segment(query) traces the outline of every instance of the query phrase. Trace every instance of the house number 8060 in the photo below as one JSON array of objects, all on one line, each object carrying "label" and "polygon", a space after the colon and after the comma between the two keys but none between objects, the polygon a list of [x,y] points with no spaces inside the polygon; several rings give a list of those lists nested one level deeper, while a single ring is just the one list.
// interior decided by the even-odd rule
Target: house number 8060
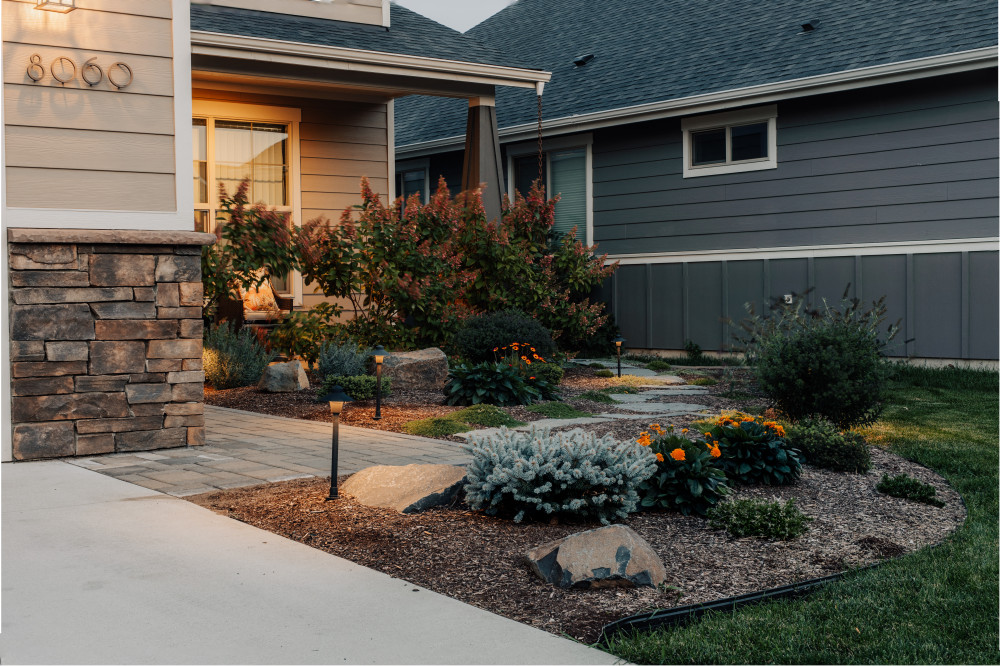
[{"label": "house number 8060", "polygon": [[[80,76],[83,81],[92,87],[97,85],[106,78],[111,85],[120,90],[130,85],[133,79],[133,72],[130,66],[123,62],[115,62],[109,66],[106,74],[102,67],[94,61],[98,58],[92,57],[85,62],[80,69]],[[77,75],[77,66],[69,57],[61,56],[56,58],[50,63],[49,72],[54,79],[63,85],[75,79]],[[29,64],[26,71],[28,77],[34,82],[38,82],[44,78],[46,71],[39,54],[32,54],[29,59]]]}]

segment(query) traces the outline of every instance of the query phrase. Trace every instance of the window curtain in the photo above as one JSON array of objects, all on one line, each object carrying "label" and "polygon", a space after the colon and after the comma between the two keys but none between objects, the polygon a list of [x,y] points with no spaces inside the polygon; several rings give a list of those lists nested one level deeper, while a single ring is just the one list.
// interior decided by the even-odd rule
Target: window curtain
[{"label": "window curtain", "polygon": [[559,239],[573,228],[577,226],[577,238],[586,243],[586,148],[576,149],[554,152],[550,154],[551,196],[558,194],[560,199],[555,208],[555,222],[552,233]]}]

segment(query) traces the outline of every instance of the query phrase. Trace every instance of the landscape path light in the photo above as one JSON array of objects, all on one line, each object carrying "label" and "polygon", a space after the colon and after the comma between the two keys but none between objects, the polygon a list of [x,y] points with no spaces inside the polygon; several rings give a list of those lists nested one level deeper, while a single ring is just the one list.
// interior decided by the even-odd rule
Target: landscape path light
[{"label": "landscape path light", "polygon": [[370,355],[374,359],[376,370],[376,406],[374,420],[381,420],[381,388],[382,366],[385,358],[387,354],[382,345],[377,345],[372,351]]},{"label": "landscape path light", "polygon": [[331,471],[331,486],[327,501],[339,499],[337,478],[338,472],[339,438],[339,416],[345,404],[353,401],[351,397],[344,393],[341,386],[336,385],[321,399],[328,402],[333,419],[332,442]]},{"label": "landscape path light", "polygon": [[621,378],[621,352],[622,346],[625,341],[625,339],[619,335],[613,341],[616,347],[617,359],[617,374],[618,378]]}]

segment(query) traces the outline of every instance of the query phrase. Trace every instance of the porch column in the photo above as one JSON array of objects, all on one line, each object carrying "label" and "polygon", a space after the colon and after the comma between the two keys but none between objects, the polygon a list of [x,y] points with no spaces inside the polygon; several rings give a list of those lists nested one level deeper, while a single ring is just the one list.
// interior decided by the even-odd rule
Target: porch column
[{"label": "porch column", "polygon": [[483,192],[483,203],[488,220],[499,219],[501,211],[501,202],[504,192],[495,107],[495,97],[470,97],[468,113],[462,183],[462,190],[469,190],[485,184]]}]

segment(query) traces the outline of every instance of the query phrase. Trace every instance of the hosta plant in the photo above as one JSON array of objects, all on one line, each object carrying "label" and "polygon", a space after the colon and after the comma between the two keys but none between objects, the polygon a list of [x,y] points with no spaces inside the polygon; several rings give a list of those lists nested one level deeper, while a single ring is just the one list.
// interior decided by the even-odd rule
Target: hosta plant
[{"label": "hosta plant", "polygon": [[623,519],[636,510],[639,501],[638,488],[656,470],[656,460],[649,450],[632,442],[619,442],[609,435],[599,437],[579,429],[551,434],[548,430],[533,429],[526,433],[501,428],[499,432],[482,436],[473,435],[465,448],[473,456],[467,472],[466,500],[470,507],[494,515],[512,516],[513,520],[565,518],[585,521],[598,520],[605,525],[616,519]]},{"label": "hosta plant", "polygon": [[505,363],[484,362],[476,364],[459,363],[449,370],[448,380],[444,388],[446,403],[450,405],[471,405],[484,403],[505,406],[531,404],[540,400],[549,400],[557,397],[548,383],[542,380],[523,376],[518,367]]},{"label": "hosta plant", "polygon": [[786,440],[783,427],[778,423],[753,416],[736,414],[732,416],[720,416],[712,427],[704,433],[705,437],[721,450],[720,462],[727,477],[735,483],[746,485],[790,485],[798,480],[801,470],[800,453]]},{"label": "hosta plant", "polygon": [[649,431],[642,432],[637,441],[654,455],[656,462],[656,472],[641,484],[642,506],[648,508],[660,508],[679,511],[684,515],[704,515],[729,492],[726,477],[717,461],[721,454],[718,447],[702,441],[694,442],[680,434],[675,434],[673,426],[663,429],[657,424],[652,424]]}]

